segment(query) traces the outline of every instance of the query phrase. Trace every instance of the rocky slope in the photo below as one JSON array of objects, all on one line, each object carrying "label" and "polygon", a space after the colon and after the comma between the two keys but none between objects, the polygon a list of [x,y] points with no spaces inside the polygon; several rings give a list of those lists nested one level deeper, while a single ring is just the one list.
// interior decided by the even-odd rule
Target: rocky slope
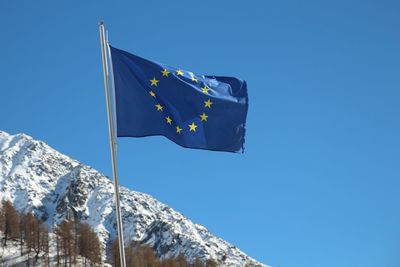
[{"label": "rocky slope", "polygon": [[[94,169],[85,165],[58,152],[42,142],[23,134],[11,135],[0,131],[0,199],[10,199],[19,212],[25,212],[31,211],[38,217],[44,219],[51,227],[66,219],[77,218],[90,224],[95,230],[105,246],[116,237],[116,226],[113,196],[113,185],[109,179]],[[210,233],[205,227],[195,224],[176,211],[148,195],[123,188],[120,189],[125,242],[133,240],[148,244],[154,248],[160,257],[164,258],[175,257],[182,252],[189,260],[198,257],[205,259],[212,258],[218,261],[223,266],[266,266],[252,259],[235,247]]]}]

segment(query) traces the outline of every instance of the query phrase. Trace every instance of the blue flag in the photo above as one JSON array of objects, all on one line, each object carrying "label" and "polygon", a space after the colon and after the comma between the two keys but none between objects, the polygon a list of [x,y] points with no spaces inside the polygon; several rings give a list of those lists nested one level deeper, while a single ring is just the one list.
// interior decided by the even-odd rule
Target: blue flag
[{"label": "blue flag", "polygon": [[140,137],[158,135],[164,136],[183,147],[218,151],[243,152],[245,136],[245,125],[248,107],[247,85],[245,81],[237,78],[199,75],[185,70],[150,61],[110,46],[112,65],[115,87],[115,97],[117,125],[117,137]]}]

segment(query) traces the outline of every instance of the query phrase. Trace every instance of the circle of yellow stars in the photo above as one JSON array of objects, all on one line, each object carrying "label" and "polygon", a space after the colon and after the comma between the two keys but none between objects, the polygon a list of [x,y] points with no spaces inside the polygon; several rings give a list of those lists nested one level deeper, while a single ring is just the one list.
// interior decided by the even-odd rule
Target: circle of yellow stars
[{"label": "circle of yellow stars", "polygon": [[[154,88],[158,87],[159,79],[158,81],[155,76],[150,80],[150,88]],[[192,120],[192,124],[187,125],[189,132],[195,132],[198,126]],[[204,108],[208,109],[212,108],[213,103],[209,97],[204,103]],[[202,93],[209,95],[210,88],[204,83],[201,89]],[[164,68],[165,69],[161,70],[162,77],[168,78],[171,73],[168,69]],[[202,122],[207,122],[209,116],[204,112],[199,115]],[[187,73],[190,77],[191,81],[197,84],[198,80],[193,73]],[[167,124],[172,125],[174,120],[169,116],[165,116],[165,120]],[[158,102],[155,106],[156,110],[162,112],[164,107]],[[175,125],[175,130],[177,134],[181,134],[183,129],[178,125]],[[180,69],[175,71],[176,76],[184,76],[184,71]],[[157,98],[156,94],[153,90],[149,90],[149,95],[153,98]]]}]

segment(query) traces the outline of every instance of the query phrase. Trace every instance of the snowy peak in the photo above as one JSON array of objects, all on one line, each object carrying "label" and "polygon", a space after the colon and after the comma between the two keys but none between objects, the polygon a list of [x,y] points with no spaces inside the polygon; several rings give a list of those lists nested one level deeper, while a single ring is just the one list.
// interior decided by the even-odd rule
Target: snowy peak
[{"label": "snowy peak", "polygon": [[5,141],[10,139],[10,135],[8,133],[1,131],[0,132],[0,151],[4,150],[3,149],[3,145]]},{"label": "snowy peak", "polygon": [[[113,194],[113,185],[107,177],[95,170],[58,152],[42,142],[23,134],[10,135],[0,130],[0,200],[7,199],[13,202],[18,211],[23,212],[31,211],[38,217],[44,220],[51,226],[57,225],[65,219],[78,219],[91,225],[98,235],[104,246],[109,246],[111,242],[116,236],[115,208]],[[205,227],[195,224],[181,214],[150,196],[121,187],[120,191],[124,236],[126,242],[135,241],[150,245],[161,258],[169,258],[184,254],[188,260],[193,260],[198,257],[204,260],[211,258],[217,261],[223,266],[266,266],[249,257],[234,246],[210,233]]]}]

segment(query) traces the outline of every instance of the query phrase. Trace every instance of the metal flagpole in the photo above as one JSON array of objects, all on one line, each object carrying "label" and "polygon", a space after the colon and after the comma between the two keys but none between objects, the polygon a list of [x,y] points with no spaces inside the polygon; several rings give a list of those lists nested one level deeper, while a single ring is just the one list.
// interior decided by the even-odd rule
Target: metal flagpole
[{"label": "metal flagpole", "polygon": [[107,62],[106,51],[106,46],[104,25],[103,21],[99,22],[100,40],[102,52],[103,71],[104,77],[105,90],[107,109],[108,120],[109,136],[111,153],[113,176],[114,180],[114,184],[116,208],[116,214],[118,235],[120,258],[120,267],[126,267],[125,258],[123,231],[120,203],[119,188],[117,169],[116,156],[116,142],[112,114],[112,109],[111,104],[109,83]]}]

